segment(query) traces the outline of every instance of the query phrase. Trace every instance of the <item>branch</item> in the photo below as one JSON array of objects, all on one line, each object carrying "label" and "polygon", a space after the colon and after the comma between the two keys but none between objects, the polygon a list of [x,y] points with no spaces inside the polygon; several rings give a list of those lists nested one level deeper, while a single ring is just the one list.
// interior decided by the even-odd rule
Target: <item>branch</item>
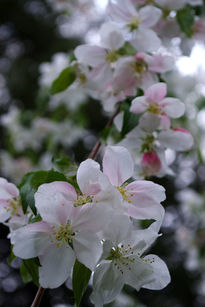
[{"label": "branch", "polygon": [[45,289],[40,286],[38,290],[34,300],[31,306],[32,307],[36,307],[40,306],[40,303],[42,298],[45,291]]},{"label": "branch", "polygon": [[[93,149],[88,157],[88,158],[93,159],[95,159],[102,144],[100,138],[95,145]],[[111,118],[110,118],[105,127],[106,128],[110,127],[111,126],[112,126],[114,119],[119,113],[120,111],[120,104],[119,104],[115,112]]]}]

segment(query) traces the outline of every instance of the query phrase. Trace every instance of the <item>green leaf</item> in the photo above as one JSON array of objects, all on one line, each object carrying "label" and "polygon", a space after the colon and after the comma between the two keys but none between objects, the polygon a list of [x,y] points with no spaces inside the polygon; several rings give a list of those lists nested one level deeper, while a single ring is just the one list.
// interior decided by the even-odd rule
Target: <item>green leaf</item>
[{"label": "green leaf", "polygon": [[77,164],[70,160],[70,159],[67,155],[63,155],[61,154],[56,156],[55,155],[52,159],[52,162],[57,170],[65,174],[67,177],[74,176],[76,175],[78,167]]},{"label": "green leaf", "polygon": [[35,258],[33,259],[27,259],[22,261],[22,264],[20,268],[20,272],[24,283],[26,283],[32,281],[38,286],[39,286],[39,276],[38,269],[39,267],[35,259]]},{"label": "green leaf", "polygon": [[129,132],[137,126],[139,121],[140,115],[138,114],[131,113],[129,109],[130,109],[130,105],[127,101],[123,102],[121,106],[121,110],[125,112],[124,113],[122,129],[121,134],[123,138],[128,132]]},{"label": "green leaf", "polygon": [[55,181],[66,181],[66,177],[62,174],[58,172],[51,170],[49,171],[41,171],[33,172],[29,173],[24,176],[20,185],[19,184],[19,189],[22,203],[22,207],[25,214],[28,207],[29,206],[35,215],[37,212],[35,207],[34,196],[34,195],[40,185],[45,183],[49,183]]},{"label": "green leaf", "polygon": [[136,55],[136,50],[129,42],[125,42],[124,46],[122,47],[118,50],[118,54],[123,55],[128,55],[132,56]]},{"label": "green leaf", "polygon": [[8,262],[9,265],[11,265],[11,264],[16,257],[13,252],[13,245],[11,245],[11,251],[10,256]]},{"label": "green leaf", "polygon": [[107,139],[109,136],[112,129],[112,126],[108,127],[105,127],[102,132],[101,135],[101,140],[102,144],[106,144],[107,140]]},{"label": "green leaf", "polygon": [[56,94],[61,92],[68,88],[75,80],[76,79],[76,75],[74,71],[73,67],[67,67],[61,72],[57,79],[54,80],[51,86],[51,95]]},{"label": "green leaf", "polygon": [[73,269],[73,273],[72,282],[74,295],[75,301],[75,306],[77,307],[79,306],[86,289],[91,275],[91,271],[77,260],[76,261]]},{"label": "green leaf", "polygon": [[187,6],[181,10],[180,9],[177,13],[177,20],[181,29],[186,35],[187,37],[191,37],[193,33],[192,34],[192,29],[194,22],[194,13],[193,9],[189,6]]}]

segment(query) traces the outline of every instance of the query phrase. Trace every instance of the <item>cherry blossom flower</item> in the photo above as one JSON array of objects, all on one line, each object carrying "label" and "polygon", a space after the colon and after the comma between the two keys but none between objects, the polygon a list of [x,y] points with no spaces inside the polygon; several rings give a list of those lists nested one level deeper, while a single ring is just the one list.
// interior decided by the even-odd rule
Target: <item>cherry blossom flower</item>
[{"label": "cherry blossom flower", "polygon": [[132,105],[130,109],[131,112],[136,113],[142,113],[146,111],[155,114],[163,115],[165,114],[170,117],[175,118],[181,117],[184,113],[185,107],[183,103],[178,99],[176,98],[166,97],[167,89],[167,87],[165,83],[158,83],[148,88],[145,92],[145,96],[141,96],[136,98],[132,101]]},{"label": "cherry blossom flower", "polygon": [[102,306],[114,300],[120,292],[125,283],[139,291],[141,287],[154,290],[159,290],[164,288],[170,281],[170,276],[166,265],[157,255],[150,255],[144,256],[144,252],[148,249],[158,236],[157,233],[152,225],[146,230],[133,230],[133,226],[128,217],[119,215],[116,215],[105,231],[105,235],[104,250],[102,258],[94,273],[93,282],[93,292],[91,296],[92,302],[98,307]]},{"label": "cherry blossom flower", "polygon": [[61,285],[69,276],[76,258],[86,266],[93,270],[101,255],[102,247],[99,239],[96,233],[102,228],[105,223],[100,206],[93,206],[89,204],[75,208],[74,205],[84,201],[88,203],[88,199],[77,198],[77,195],[73,186],[66,182],[53,182],[48,184],[44,184],[40,186],[35,194],[35,204],[38,211],[42,218],[42,221],[27,225],[11,233],[11,242],[14,246],[13,251],[16,256],[25,259],[36,257],[38,256],[41,264],[39,271],[39,281],[42,286],[46,288],[55,288]]},{"label": "cherry blossom flower", "polygon": [[119,0],[118,2],[114,2],[110,0],[107,7],[107,13],[112,20],[125,26],[127,30],[131,33],[131,37],[129,40],[132,45],[139,51],[143,51],[150,52],[157,50],[160,46],[160,40],[154,31],[150,28],[156,25],[159,20],[161,16],[161,10],[153,6],[149,5],[142,8],[137,11],[134,5],[128,0],[127,1]]}]

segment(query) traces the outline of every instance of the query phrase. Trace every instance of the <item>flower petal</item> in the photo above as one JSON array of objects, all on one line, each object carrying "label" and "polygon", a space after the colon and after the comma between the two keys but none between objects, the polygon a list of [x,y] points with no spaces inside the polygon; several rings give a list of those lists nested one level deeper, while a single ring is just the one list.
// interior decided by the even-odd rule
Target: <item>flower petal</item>
[{"label": "flower petal", "polygon": [[106,186],[109,186],[109,182],[106,177],[100,170],[100,166],[98,163],[91,159],[86,159],[88,160],[83,161],[80,165],[77,172],[77,181],[81,191],[85,194],[88,195],[95,195],[101,191],[101,190],[106,188]]},{"label": "flower petal", "polygon": [[89,232],[78,232],[74,237],[73,241],[73,245],[76,256],[78,260],[91,270],[95,270],[94,269],[96,265],[99,260],[102,253],[102,245],[99,238],[98,237],[95,233]]},{"label": "flower petal", "polygon": [[149,105],[149,103],[147,101],[145,96],[143,96],[135,98],[132,102],[132,104],[130,108],[130,111],[137,114],[145,112]]},{"label": "flower petal", "polygon": [[90,65],[91,67],[95,67],[100,65],[106,62],[105,57],[106,59],[106,52],[104,49],[104,48],[98,46],[84,45],[80,45],[82,46],[78,46],[75,50],[74,53],[79,62],[86,65]]},{"label": "flower petal", "polygon": [[30,224],[26,226],[22,227],[11,233],[11,243],[14,245],[13,250],[14,254],[19,257],[25,259],[27,259],[35,257],[42,255],[51,243],[50,235],[52,232],[52,228],[45,222],[35,222],[37,223]]},{"label": "flower petal", "polygon": [[164,83],[160,82],[160,83],[155,84],[150,87],[145,91],[145,95],[147,99],[150,103],[156,103],[161,101],[166,95],[167,91],[167,87],[166,83]]},{"label": "flower petal", "polygon": [[71,248],[64,245],[57,247],[56,244],[52,244],[47,249],[44,254],[44,255],[40,257],[40,260],[41,266],[39,269],[39,282],[43,288],[56,288],[63,284],[70,275],[72,267],[73,267],[75,260],[75,255],[72,249]]},{"label": "flower petal", "polygon": [[48,223],[60,225],[58,224],[65,224],[71,211],[73,208],[73,204],[77,197],[74,187],[70,184],[66,182],[57,181],[50,183],[41,185],[35,194],[35,204],[43,220],[48,222]]},{"label": "flower petal", "polygon": [[17,188],[14,184],[10,183],[5,179],[0,177],[0,199],[9,199],[13,198],[18,197],[19,193],[18,189]]},{"label": "flower petal", "polygon": [[152,276],[154,279],[152,282],[148,283],[142,287],[144,288],[152,290],[160,290],[167,286],[170,282],[171,280],[170,275],[168,269],[166,265],[158,256],[150,254],[150,255],[145,256],[143,259],[147,260],[151,262],[150,264],[153,269],[153,273]]},{"label": "flower petal", "polygon": [[193,145],[193,138],[191,134],[189,133],[185,133],[180,131],[168,130],[167,131],[163,131],[159,133],[158,138],[159,142],[166,148],[170,148],[177,151],[183,151],[190,150]]},{"label": "flower petal", "polygon": [[124,45],[124,37],[121,29],[116,25],[112,23],[108,22],[109,23],[104,23],[101,27],[100,31],[101,41],[102,45],[106,48],[113,50],[117,50]]},{"label": "flower petal", "polygon": [[184,113],[185,111],[185,107],[184,103],[182,103],[179,99],[173,98],[166,98],[162,100],[160,104],[161,105],[163,106],[163,111],[169,116],[173,118],[177,118],[181,117]]},{"label": "flower petal", "polygon": [[93,282],[93,291],[90,298],[91,298],[92,303],[99,307],[104,306],[104,304],[107,304],[113,301],[115,298],[121,291],[124,284],[124,278],[123,278],[121,273],[116,269],[112,262],[108,261],[103,261],[96,269],[94,273]]},{"label": "flower petal", "polygon": [[107,146],[103,159],[103,171],[108,177],[111,183],[112,184],[116,186],[120,185],[123,183],[133,175],[134,165],[132,158],[128,150],[125,148],[121,146]]},{"label": "flower petal", "polygon": [[155,7],[150,5],[146,5],[146,6],[142,8],[139,10],[139,14],[141,22],[141,26],[142,25],[146,27],[151,27],[155,25],[159,20],[162,14],[162,11],[159,9]]},{"label": "flower petal", "polygon": [[155,51],[160,47],[161,43],[160,39],[159,38],[155,32],[153,30],[140,26],[138,30],[136,31],[135,32],[133,37],[130,42],[133,46],[139,52],[151,52]]}]

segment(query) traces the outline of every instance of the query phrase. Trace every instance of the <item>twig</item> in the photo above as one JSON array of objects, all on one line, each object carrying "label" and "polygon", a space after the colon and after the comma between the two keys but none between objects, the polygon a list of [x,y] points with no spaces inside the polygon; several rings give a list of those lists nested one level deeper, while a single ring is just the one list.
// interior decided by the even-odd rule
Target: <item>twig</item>
[{"label": "twig", "polygon": [[[95,159],[102,144],[100,138],[95,145],[88,158],[93,159]],[[120,104],[119,104],[115,112],[111,118],[110,118],[105,127],[106,128],[110,127],[113,123],[114,119],[118,114],[120,111]]]},{"label": "twig", "polygon": [[31,306],[32,307],[39,307],[40,305],[41,300],[45,291],[45,289],[40,286],[38,290],[34,300]]}]

